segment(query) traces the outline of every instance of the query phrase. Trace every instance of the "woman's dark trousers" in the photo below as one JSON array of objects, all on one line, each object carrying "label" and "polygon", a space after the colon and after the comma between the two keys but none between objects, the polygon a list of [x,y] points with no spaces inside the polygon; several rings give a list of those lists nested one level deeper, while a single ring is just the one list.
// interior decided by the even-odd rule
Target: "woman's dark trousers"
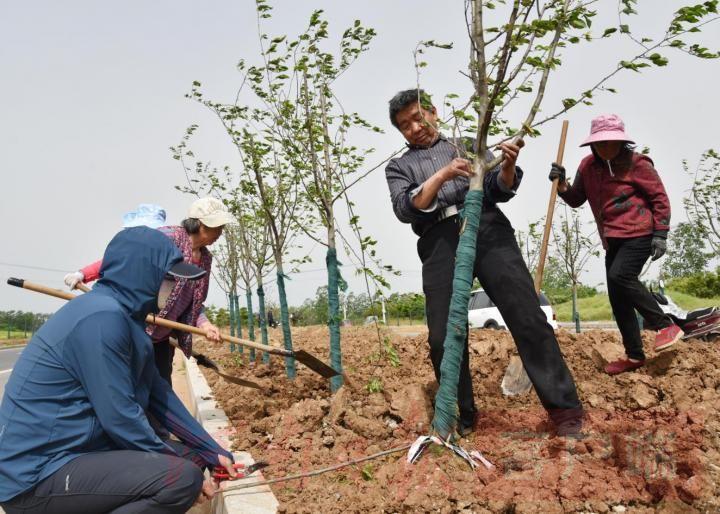
[{"label": "woman's dark trousers", "polygon": [[647,260],[650,256],[652,235],[629,238],[607,238],[607,250],[605,260],[608,293],[613,314],[621,334],[627,357],[636,360],[645,360],[639,324],[636,315],[635,310],[654,328],[660,329],[672,325],[671,320],[665,315],[652,295],[640,281],[639,276]]}]

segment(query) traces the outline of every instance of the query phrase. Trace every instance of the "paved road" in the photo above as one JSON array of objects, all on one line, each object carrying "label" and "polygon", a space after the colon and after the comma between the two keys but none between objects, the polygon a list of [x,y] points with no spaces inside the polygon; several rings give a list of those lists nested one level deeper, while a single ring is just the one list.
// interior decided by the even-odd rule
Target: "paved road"
[{"label": "paved road", "polygon": [[10,375],[10,373],[23,348],[18,348],[4,349],[0,350],[0,399],[2,396],[4,391],[4,387]]},{"label": "paved road", "polygon": [[[10,373],[23,348],[4,349],[0,350],[0,398],[2,398],[4,390],[4,387],[10,375]],[[0,507],[0,514],[4,514],[4,510]]]}]

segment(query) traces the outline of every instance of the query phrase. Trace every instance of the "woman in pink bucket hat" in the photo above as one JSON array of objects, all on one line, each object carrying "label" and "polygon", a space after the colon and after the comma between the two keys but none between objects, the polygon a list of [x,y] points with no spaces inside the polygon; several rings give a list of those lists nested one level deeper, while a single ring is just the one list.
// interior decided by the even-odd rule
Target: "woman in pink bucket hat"
[{"label": "woman in pink bucket hat", "polygon": [[645,361],[639,324],[635,314],[636,309],[650,325],[658,329],[654,345],[655,352],[667,349],[683,336],[683,331],[666,316],[645,286],[639,280],[639,276],[648,258],[659,259],[665,252],[670,219],[670,204],[663,184],[649,157],[634,151],[633,141],[626,133],[623,121],[616,114],[600,115],[592,120],[590,134],[579,146],[590,146],[592,153],[582,160],[572,185],[566,181],[565,168],[553,162],[549,179],[558,179],[558,193],[570,207],[577,208],[587,200],[594,215],[606,254],[605,259],[608,293],[613,313],[620,331],[626,352],[625,358],[609,363],[604,370],[612,375],[640,368]]}]

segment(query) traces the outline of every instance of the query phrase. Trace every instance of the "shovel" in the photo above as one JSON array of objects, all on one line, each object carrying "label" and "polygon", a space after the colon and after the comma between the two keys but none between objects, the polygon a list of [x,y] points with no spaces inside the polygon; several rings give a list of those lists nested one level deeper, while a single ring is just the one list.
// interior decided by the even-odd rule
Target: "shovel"
[{"label": "shovel", "polygon": [[[246,387],[257,389],[263,389],[260,385],[254,382],[243,379],[226,373],[224,369],[208,357],[193,350],[190,355],[195,358],[198,365],[205,367],[213,371],[219,376],[229,382]],[[179,348],[177,341],[169,340],[170,344],[177,348]]]},{"label": "shovel", "polygon": [[[501,384],[502,392],[507,396],[512,396],[524,394],[528,392],[532,389],[532,384],[522,363],[521,359],[517,356],[513,356],[510,360]],[[538,263],[534,280],[535,291],[539,296],[541,287],[545,264],[552,221],[557,194],[558,186],[558,179],[552,181],[550,198],[548,206],[545,225]],[[564,120],[562,124],[561,136],[556,159],[556,164],[562,164],[569,121]]]},{"label": "shovel", "polygon": [[[191,350],[191,356],[195,358],[198,365],[208,368],[227,381],[239,385],[256,389],[263,389],[260,385],[254,382],[243,379],[229,374],[215,362],[211,359],[203,354]],[[78,283],[75,287],[85,293],[89,292],[90,288],[86,285],[82,283]],[[168,339],[169,344],[176,348],[180,348],[176,340],[172,339]]]},{"label": "shovel", "polygon": [[[293,357],[313,371],[328,379],[341,374],[316,357],[303,350],[293,351],[261,344],[251,341],[221,334],[221,340],[256,349],[280,356]],[[8,278],[7,283],[14,286],[50,295],[59,298],[69,300],[75,298],[73,294],[16,278]],[[153,314],[149,314],[144,321],[149,323],[203,336],[205,336],[205,332],[199,328],[157,317]]]},{"label": "shovel", "polygon": [[[249,381],[228,374],[213,361],[204,355],[193,351],[191,353],[199,365],[209,368],[227,381],[246,387],[257,389],[263,389],[260,385],[254,382]],[[73,294],[24,281],[23,279],[11,278],[6,282],[11,285],[50,295],[62,299],[71,300],[77,297]],[[76,288],[88,293],[91,289],[83,284],[78,284]],[[170,340],[169,343],[178,349],[177,342]]]}]

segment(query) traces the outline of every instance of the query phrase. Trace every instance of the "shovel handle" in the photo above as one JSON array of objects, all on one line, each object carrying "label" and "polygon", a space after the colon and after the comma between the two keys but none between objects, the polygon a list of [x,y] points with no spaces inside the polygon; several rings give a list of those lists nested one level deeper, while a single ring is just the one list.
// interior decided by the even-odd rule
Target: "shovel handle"
[{"label": "shovel handle", "polygon": [[[558,187],[558,178],[552,181],[550,198],[547,210],[542,242],[535,277],[534,283],[536,294],[540,293],[544,271],[552,222],[557,195]],[[555,162],[561,165],[563,160],[565,145],[569,122],[563,119],[560,141]]]},{"label": "shovel handle", "polygon": [[[233,336],[221,335],[221,340],[227,342],[232,342],[236,344],[261,350],[273,354],[284,356],[293,356],[293,352],[285,349],[270,346],[239,338]],[[153,314],[149,314],[146,319],[147,323],[155,324],[161,326],[195,334],[205,337],[206,333],[202,329],[185,324],[160,318]]]},{"label": "shovel handle", "polygon": [[[34,291],[65,300],[71,300],[77,297],[71,293],[67,292],[17,278],[9,278],[6,282],[10,285]],[[255,348],[269,353],[284,356],[294,356],[294,352],[281,348],[274,347],[235,337],[222,335],[221,340],[228,342],[232,342],[243,346]],[[157,317],[153,314],[149,314],[145,321],[149,323],[169,328],[199,335],[205,337],[205,331],[193,326]],[[84,291],[90,290],[84,284],[80,289]]]}]

